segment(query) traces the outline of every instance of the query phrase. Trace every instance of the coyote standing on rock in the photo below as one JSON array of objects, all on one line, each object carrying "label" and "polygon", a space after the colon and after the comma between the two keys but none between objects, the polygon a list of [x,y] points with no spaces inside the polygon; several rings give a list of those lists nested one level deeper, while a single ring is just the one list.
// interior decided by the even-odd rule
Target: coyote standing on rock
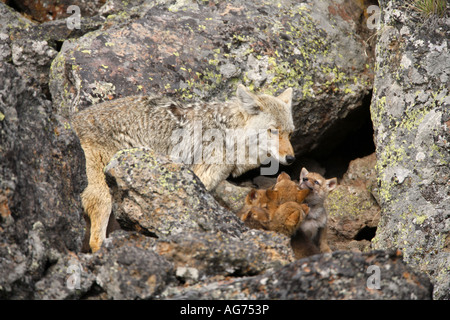
[{"label": "coyote standing on rock", "polygon": [[[282,164],[291,164],[296,159],[289,138],[294,129],[291,107],[293,90],[289,88],[277,97],[266,95],[256,95],[240,84],[236,92],[237,98],[224,102],[197,103],[184,105],[165,97],[141,96],[125,97],[93,106],[75,115],[72,124],[79,138],[85,154],[88,185],[81,195],[86,217],[91,224],[89,245],[93,252],[97,251],[106,237],[106,231],[112,207],[112,201],[103,170],[115,153],[122,149],[138,147],[149,147],[159,153],[179,157],[180,152],[184,161],[200,179],[208,190],[212,190],[219,182],[231,175],[238,176],[251,169],[258,167],[272,156]],[[248,145],[244,148],[243,154],[254,154],[254,161],[250,161],[248,157],[243,160],[230,155],[240,147],[239,142],[242,137],[247,138]],[[185,136],[190,136],[186,143]],[[221,141],[223,146],[217,146]],[[238,144],[233,143],[237,138]]]}]

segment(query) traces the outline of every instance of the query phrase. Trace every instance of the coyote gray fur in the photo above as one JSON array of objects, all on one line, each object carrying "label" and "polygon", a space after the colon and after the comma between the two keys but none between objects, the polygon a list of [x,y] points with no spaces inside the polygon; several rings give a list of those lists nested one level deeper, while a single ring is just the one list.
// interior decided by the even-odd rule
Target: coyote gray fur
[{"label": "coyote gray fur", "polygon": [[[251,169],[258,167],[272,156],[282,164],[291,164],[295,159],[294,152],[289,139],[294,127],[291,107],[292,101],[292,91],[291,87],[277,97],[263,94],[257,96],[242,85],[238,85],[236,97],[226,102],[208,102],[188,104],[184,105],[167,97],[145,96],[130,96],[106,102],[93,106],[74,115],[72,125],[78,136],[85,154],[88,185],[81,196],[86,218],[90,225],[90,235],[89,246],[93,252],[97,251],[106,237],[106,232],[112,208],[112,201],[103,170],[115,153],[122,149],[141,147],[149,147],[161,154],[173,155],[175,147],[180,147],[185,154],[197,155],[199,151],[204,155],[187,164],[200,179],[208,190],[212,190],[221,181],[231,175],[238,176]],[[208,153],[208,142],[195,138],[195,124],[201,123],[201,135],[210,128],[223,133],[233,130],[265,132],[268,140],[275,143],[259,146],[257,161],[212,162],[207,159],[213,155]],[[194,131],[194,138],[183,143],[177,141],[174,132],[184,132],[189,134]]]}]

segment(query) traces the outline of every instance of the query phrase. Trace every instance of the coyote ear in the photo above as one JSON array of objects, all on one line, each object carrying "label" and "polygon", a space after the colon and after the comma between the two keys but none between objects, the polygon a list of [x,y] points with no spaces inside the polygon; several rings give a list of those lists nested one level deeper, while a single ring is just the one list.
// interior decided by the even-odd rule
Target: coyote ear
[{"label": "coyote ear", "polygon": [[278,99],[282,100],[283,102],[287,104],[290,109],[292,104],[292,99],[293,89],[291,88],[287,88],[283,93],[278,96]]},{"label": "coyote ear", "polygon": [[301,171],[299,180],[300,184],[302,183],[303,179],[304,178],[306,177],[308,173],[309,173],[305,167],[303,167]]},{"label": "coyote ear", "polygon": [[247,113],[252,114],[258,114],[260,110],[255,95],[250,92],[246,87],[241,84],[239,84],[237,88],[236,95],[241,103],[243,108]]},{"label": "coyote ear", "polygon": [[334,178],[326,180],[326,185],[328,189],[328,191],[331,191],[335,189],[337,185],[337,178]]}]

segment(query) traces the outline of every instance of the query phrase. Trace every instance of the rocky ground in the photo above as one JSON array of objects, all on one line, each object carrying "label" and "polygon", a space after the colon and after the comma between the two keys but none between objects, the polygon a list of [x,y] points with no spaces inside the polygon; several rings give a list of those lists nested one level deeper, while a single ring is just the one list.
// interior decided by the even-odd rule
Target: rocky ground
[{"label": "rocky ground", "polygon": [[[418,11],[405,7],[401,1],[349,1],[345,0],[297,1],[180,1],[70,1],[80,9],[79,24],[71,24],[78,15],[67,11],[68,2],[46,0],[46,5],[24,5],[9,1],[0,2],[0,298],[9,299],[450,299],[449,250],[450,199],[449,170],[450,155],[449,16],[425,18]],[[239,82],[254,90],[275,94],[294,87],[294,118],[297,130],[291,139],[298,159],[291,167],[280,168],[297,180],[301,167],[339,178],[339,186],[328,198],[330,248],[335,252],[295,261],[286,236],[245,227],[235,214],[250,187],[270,187],[276,177],[262,177],[255,171],[223,183],[210,195],[191,171],[145,149],[124,150],[114,157],[105,170],[114,198],[114,211],[124,230],[115,231],[96,254],[80,253],[84,231],[80,194],[87,182],[84,170],[84,154],[70,124],[70,115],[97,102],[135,94],[162,94],[189,101],[231,98]],[[377,4],[382,12],[378,31],[368,27],[373,18],[366,9]]]}]

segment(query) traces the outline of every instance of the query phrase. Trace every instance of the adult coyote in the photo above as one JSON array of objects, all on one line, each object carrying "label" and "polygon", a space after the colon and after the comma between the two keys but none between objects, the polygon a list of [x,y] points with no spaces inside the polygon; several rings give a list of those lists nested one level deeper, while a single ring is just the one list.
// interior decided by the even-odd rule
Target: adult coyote
[{"label": "adult coyote", "polygon": [[[103,169],[116,152],[122,149],[138,147],[149,147],[159,153],[183,159],[204,184],[207,190],[211,190],[221,181],[231,175],[238,176],[249,170],[257,167],[271,156],[283,164],[290,164],[296,159],[289,138],[294,129],[291,107],[292,99],[291,87],[277,97],[263,94],[259,95],[253,94],[244,85],[239,85],[236,92],[236,97],[226,102],[202,102],[184,105],[166,97],[144,96],[131,96],[98,104],[76,114],[71,121],[85,153],[88,185],[81,195],[84,211],[91,224],[89,245],[93,252],[98,250],[106,236],[106,231],[112,207],[112,200],[104,175]],[[233,144],[230,139],[246,137],[256,143],[248,143],[244,149],[244,154],[253,154],[255,157],[235,157],[231,154],[240,147],[239,143]],[[190,138],[183,141],[186,135]],[[222,141],[222,146],[217,145]]]}]

